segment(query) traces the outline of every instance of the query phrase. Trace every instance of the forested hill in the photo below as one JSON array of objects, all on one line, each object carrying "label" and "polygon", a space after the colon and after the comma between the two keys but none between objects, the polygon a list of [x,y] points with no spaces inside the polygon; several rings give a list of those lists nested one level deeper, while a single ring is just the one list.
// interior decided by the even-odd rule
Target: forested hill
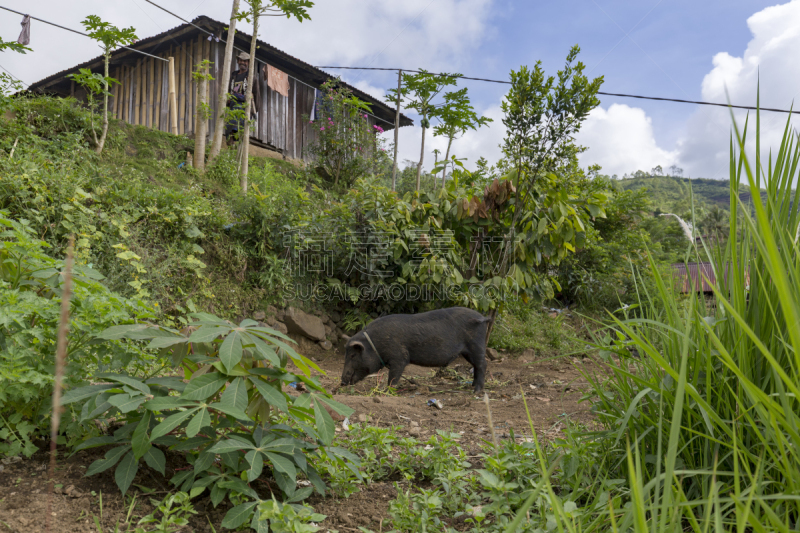
[{"label": "forested hill", "polygon": [[[645,176],[618,180],[619,185],[626,190],[632,190],[646,188],[652,201],[653,208],[665,212],[687,211],[690,207],[692,194],[694,195],[695,205],[717,206],[727,210],[730,204],[729,180],[696,179],[667,176]],[[740,184],[740,198],[745,201],[749,201],[751,197],[748,185]]]}]

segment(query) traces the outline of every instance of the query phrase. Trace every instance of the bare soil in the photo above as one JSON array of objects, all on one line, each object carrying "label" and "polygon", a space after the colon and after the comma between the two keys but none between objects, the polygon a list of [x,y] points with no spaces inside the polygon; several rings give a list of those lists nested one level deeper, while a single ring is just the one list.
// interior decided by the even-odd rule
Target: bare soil
[{"label": "bare soil", "polygon": [[[338,389],[333,398],[355,409],[350,422],[364,422],[381,427],[398,426],[400,431],[424,440],[440,430],[460,433],[462,443],[472,456],[478,454],[482,443],[491,439],[486,405],[482,396],[478,397],[471,390],[471,366],[461,358],[443,370],[409,366],[398,389],[392,396],[386,393],[387,372],[383,371],[354,386]],[[540,438],[548,441],[560,436],[568,421],[589,425],[594,422],[587,403],[578,403],[588,385],[581,373],[595,368],[585,360],[566,358],[537,362],[529,350],[521,358],[503,354],[504,360],[489,362],[485,389],[488,395],[497,439],[510,438],[511,430],[518,437],[531,436],[531,429],[521,393],[525,394],[533,427]],[[53,533],[97,532],[93,517],[100,517],[99,495],[102,491],[102,531],[114,531],[114,526],[125,522],[133,493],[138,494],[131,525],[153,510],[148,497],[136,485],[156,490],[155,498],[160,499],[171,489],[168,480],[183,464],[180,456],[169,456],[166,479],[142,465],[131,489],[124,499],[117,490],[112,469],[90,478],[83,477],[88,466],[105,452],[101,449],[80,452],[71,457],[60,455],[56,475],[57,488],[52,500]],[[3,464],[0,473],[0,533],[33,533],[46,530],[48,443],[41,442],[41,450],[31,458]],[[397,494],[391,482],[372,484],[346,499],[312,497],[310,501],[316,511],[328,516],[322,526],[343,531],[358,531],[358,525],[377,530],[388,520],[388,505]],[[210,522],[218,533],[227,508],[224,503],[214,510],[206,494],[193,500],[198,513],[190,522],[191,531],[211,532]],[[320,350],[309,354],[326,373],[320,380],[328,390],[335,390],[339,383],[343,362],[342,352]],[[442,408],[427,405],[431,399],[440,400]],[[337,431],[342,435],[342,423],[337,421]]]}]

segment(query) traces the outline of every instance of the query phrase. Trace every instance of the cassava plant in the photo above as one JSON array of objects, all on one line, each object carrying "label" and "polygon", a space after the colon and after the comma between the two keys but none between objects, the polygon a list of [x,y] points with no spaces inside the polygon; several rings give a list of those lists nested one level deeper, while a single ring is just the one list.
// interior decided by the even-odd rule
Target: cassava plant
[{"label": "cassava plant", "polygon": [[99,146],[103,135],[101,131],[101,139],[98,139],[97,132],[94,123],[97,104],[95,99],[99,97],[107,98],[110,94],[108,87],[115,83],[119,83],[119,81],[110,77],[104,77],[102,74],[93,72],[89,69],[81,68],[77,74],[72,74],[68,76],[79,85],[85,89],[87,96],[87,102],[90,112],[90,127],[95,147]]},{"label": "cassava plant", "polygon": [[[300,502],[315,490],[324,495],[326,487],[313,464],[321,446],[341,460],[358,460],[354,455],[330,446],[334,436],[334,422],[327,407],[347,417],[353,410],[331,399],[310,372],[320,368],[289,346],[290,338],[248,319],[237,325],[208,314],[193,314],[195,321],[181,331],[144,323],[111,327],[98,337],[107,340],[148,341],[147,348],[163,350],[180,370],[179,376],[139,378],[123,374],[102,374],[96,377],[103,382],[74,389],[64,394],[63,406],[81,402],[81,420],[112,416],[124,424],[111,435],[93,438],[78,445],[74,451],[100,446],[114,446],[88,468],[87,475],[93,475],[116,466],[115,480],[124,494],[135,477],[142,460],[159,473],[166,474],[164,449],[185,452],[190,467],[176,472],[170,482],[193,498],[208,489],[215,507],[227,496],[234,505],[221,524],[231,530],[249,522],[254,529],[262,531],[257,506],[266,500],[250,484],[262,476],[265,465],[287,502]],[[283,391],[284,383],[303,382],[312,391],[293,397]],[[297,477],[305,477],[311,484],[298,490]],[[289,360],[302,372],[296,375],[286,370]]]},{"label": "cassava plant", "polygon": [[102,80],[103,86],[103,119],[100,139],[96,139],[96,150],[98,154],[102,152],[108,132],[108,109],[109,83],[116,81],[109,77],[109,64],[112,51],[120,45],[126,45],[134,42],[137,38],[134,27],[122,28],[122,29],[103,21],[97,15],[89,15],[82,23],[89,36],[99,42],[103,48],[104,62],[104,72]]}]

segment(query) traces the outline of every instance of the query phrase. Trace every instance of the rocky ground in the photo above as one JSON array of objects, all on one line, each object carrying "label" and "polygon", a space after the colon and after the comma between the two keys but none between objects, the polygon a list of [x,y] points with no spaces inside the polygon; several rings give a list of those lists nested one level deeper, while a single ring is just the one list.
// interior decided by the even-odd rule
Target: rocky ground
[{"label": "rocky ground", "polygon": [[[0,474],[0,533],[23,533],[43,531],[47,512],[53,517],[53,533],[80,532],[98,532],[93,519],[99,518],[104,531],[114,531],[115,523],[124,523],[129,513],[137,519],[152,510],[148,496],[141,492],[141,487],[157,489],[153,497],[161,498],[172,488],[159,475],[142,467],[127,498],[120,497],[113,478],[113,469],[91,478],[82,477],[86,469],[104,450],[90,450],[59,459],[56,477],[57,488],[49,512],[45,479],[48,456],[42,442],[42,450],[30,459],[2,462]],[[356,410],[350,419],[383,427],[396,426],[399,433],[425,439],[438,430],[457,431],[470,455],[477,455],[482,442],[491,438],[484,399],[473,394],[470,388],[471,366],[460,358],[444,370],[408,366],[397,392],[387,395],[385,370],[354,386],[338,389],[333,397]],[[500,360],[489,362],[486,386],[497,438],[509,438],[512,429],[517,436],[531,435],[531,426],[525,411],[522,393],[527,401],[533,428],[542,439],[549,440],[558,437],[568,421],[591,425],[592,419],[588,404],[578,402],[588,386],[582,372],[592,372],[595,367],[586,360],[569,358],[541,361],[531,349],[520,355],[498,353]],[[345,356],[340,348],[346,336],[331,318],[283,311],[283,317],[278,313],[257,319],[283,325],[291,335],[304,339],[299,351],[313,358],[326,374],[319,377],[328,390],[337,389]],[[318,512],[329,515],[323,525],[341,531],[358,531],[357,526],[377,528],[388,515],[388,502],[396,497],[392,483],[375,483],[345,500],[313,497],[311,503]],[[194,500],[198,515],[190,522],[193,531],[220,531],[219,525],[227,508],[213,508],[205,495]],[[180,467],[180,455],[168,458],[168,470]],[[316,339],[296,331],[314,327]],[[347,433],[339,420],[336,431],[343,436]],[[441,408],[428,405],[429,400],[438,400]],[[132,503],[132,494],[138,492],[137,501]]]}]

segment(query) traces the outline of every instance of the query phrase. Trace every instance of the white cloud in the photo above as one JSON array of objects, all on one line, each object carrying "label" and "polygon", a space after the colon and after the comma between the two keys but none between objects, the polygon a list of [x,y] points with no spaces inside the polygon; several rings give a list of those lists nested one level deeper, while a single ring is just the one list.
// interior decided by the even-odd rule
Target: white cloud
[{"label": "white cloud", "polygon": [[[786,4],[766,8],[746,20],[753,37],[741,57],[736,57],[722,51],[713,58],[713,67],[702,82],[702,98],[709,101],[733,103],[739,105],[756,105],[760,84],[760,103],[762,107],[788,109],[800,94],[800,66],[795,59],[797,50],[800,46],[800,0],[795,0]],[[686,134],[679,144],[679,161],[690,175],[714,178],[727,178],[729,165],[729,140],[732,127],[729,110],[705,107],[697,110],[688,122]],[[770,148],[777,151],[787,118],[785,114],[762,112],[761,140],[766,152]],[[734,112],[738,125],[743,127],[746,111],[741,110]],[[754,131],[750,131],[748,146],[750,151],[754,146]]]},{"label": "white cloud", "polygon": [[640,169],[647,171],[660,164],[664,169],[675,162],[677,153],[660,148],[657,144],[653,133],[652,120],[642,109],[620,104],[612,104],[607,110],[599,107],[592,111],[584,124],[577,138],[578,143],[589,149],[578,157],[582,165],[600,164],[605,174],[623,174]]}]

